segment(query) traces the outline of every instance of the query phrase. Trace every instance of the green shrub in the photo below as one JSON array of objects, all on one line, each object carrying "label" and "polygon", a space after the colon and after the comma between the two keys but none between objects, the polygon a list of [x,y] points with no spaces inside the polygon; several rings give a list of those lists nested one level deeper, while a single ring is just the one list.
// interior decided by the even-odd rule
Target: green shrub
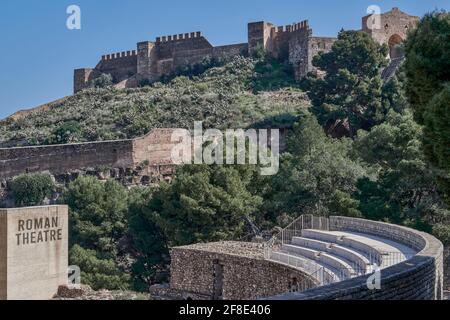
[{"label": "green shrub", "polygon": [[13,180],[11,186],[13,197],[17,206],[34,206],[43,204],[46,197],[50,197],[55,189],[55,185],[53,180],[51,176],[48,174],[35,173],[37,174],[24,174],[17,177]]},{"label": "green shrub", "polygon": [[81,271],[81,282],[90,286],[95,290],[103,289],[112,290],[125,290],[129,288],[130,276],[122,271],[111,257],[104,257],[98,252],[94,250],[88,250],[83,248],[78,245],[74,245],[70,251],[70,264],[78,266]]},{"label": "green shrub", "polygon": [[82,131],[81,126],[78,122],[74,121],[69,121],[59,126],[53,131],[46,144],[61,144],[78,142],[82,135]]}]

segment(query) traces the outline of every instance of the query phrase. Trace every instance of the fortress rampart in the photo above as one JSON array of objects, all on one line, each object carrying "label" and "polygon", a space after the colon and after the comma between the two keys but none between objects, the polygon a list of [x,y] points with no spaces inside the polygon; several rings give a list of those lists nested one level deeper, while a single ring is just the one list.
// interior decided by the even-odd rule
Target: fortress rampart
[{"label": "fortress rampart", "polygon": [[133,168],[140,165],[145,162],[151,167],[165,166],[171,164],[170,158],[172,145],[171,138],[172,129],[155,129],[143,137],[132,140],[123,140],[70,144],[45,146],[38,146],[11,148],[0,148],[0,178],[10,178],[23,173],[33,172],[48,171],[54,174],[61,174],[69,171],[90,168],[108,167],[113,168]]},{"label": "fortress rampart", "polygon": [[84,168],[104,166],[119,167],[131,167],[132,161],[133,144],[131,140],[118,141],[98,142],[78,144],[70,144],[50,146],[41,146],[0,149],[0,177],[5,178],[12,177],[24,173],[32,172],[49,171],[55,174],[62,173],[72,170]]},{"label": "fortress rampart", "polygon": [[[230,57],[238,55],[251,55],[258,50],[262,50],[269,56],[288,62],[293,66],[296,78],[300,80],[309,72],[315,72],[312,62],[313,57],[320,52],[328,52],[337,38],[332,37],[320,37],[314,36],[307,20],[284,26],[277,26],[265,21],[248,23],[248,42],[217,47],[213,46],[199,31],[158,37],[154,42],[149,41],[139,42],[136,50],[104,55],[95,68],[84,68],[75,70],[74,77],[74,89],[75,93],[89,86],[90,82],[103,73],[111,74],[119,88],[136,87],[142,80],[156,81],[162,77],[173,74],[180,69],[200,63],[207,57],[216,58]],[[402,12],[397,7],[379,16],[380,24],[376,29],[369,27],[368,22],[374,15],[367,16],[362,18],[362,31],[369,33],[378,43],[390,45],[391,50],[391,57],[399,56],[398,45],[406,39],[407,31],[414,26],[420,19]]]},{"label": "fortress rampart", "polygon": [[[8,179],[24,173],[48,171],[55,175],[64,174],[71,171],[78,170],[106,168],[117,169],[134,169],[138,167],[146,167],[149,175],[165,172],[163,175],[170,176],[174,165],[171,159],[171,153],[176,141],[171,141],[174,129],[168,128],[158,128],[141,137],[133,139],[79,143],[55,145],[0,148],[0,179]],[[288,129],[280,129],[280,151],[284,150]]]}]

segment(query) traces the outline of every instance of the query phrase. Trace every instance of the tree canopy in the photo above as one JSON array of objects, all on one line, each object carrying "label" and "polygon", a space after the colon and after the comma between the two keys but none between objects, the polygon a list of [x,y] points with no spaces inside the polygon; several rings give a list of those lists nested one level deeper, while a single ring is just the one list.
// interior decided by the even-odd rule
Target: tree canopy
[{"label": "tree canopy", "polygon": [[304,81],[304,86],[307,90],[313,106],[313,113],[317,116],[320,123],[329,129],[332,133],[337,125],[345,128],[344,132],[339,133],[335,132],[335,136],[345,135],[350,136],[354,135],[358,129],[368,129],[383,120],[385,113],[383,109],[381,69],[386,66],[388,49],[385,45],[381,46],[366,33],[359,31],[341,31],[330,52],[320,54],[314,57],[312,64],[326,74],[323,78],[311,75]]},{"label": "tree canopy", "polygon": [[437,180],[441,190],[448,204],[450,204],[450,114],[450,14],[443,12],[434,12],[423,17],[417,28],[410,35],[406,44],[406,63],[405,67],[407,78],[407,95],[414,112],[415,119],[424,126],[424,134],[423,141],[425,153],[430,164],[434,167],[438,174]]}]

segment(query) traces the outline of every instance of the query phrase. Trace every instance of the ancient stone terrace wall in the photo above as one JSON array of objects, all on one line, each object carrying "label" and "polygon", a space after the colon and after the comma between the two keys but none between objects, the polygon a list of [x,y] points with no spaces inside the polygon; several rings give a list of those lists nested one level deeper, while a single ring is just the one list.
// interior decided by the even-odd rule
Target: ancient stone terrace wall
[{"label": "ancient stone terrace wall", "polygon": [[[184,293],[184,297],[201,297],[205,299],[254,299],[263,298],[279,300],[351,300],[366,299],[382,300],[421,299],[426,300],[443,299],[443,244],[432,236],[409,228],[385,223],[346,217],[330,217],[329,222],[330,230],[341,231],[353,231],[389,239],[415,249],[418,253],[410,259],[382,270],[381,275],[381,290],[369,290],[367,286],[368,275],[320,287],[307,275],[286,265],[264,260],[262,244],[228,242],[204,244],[173,248],[172,252],[171,279],[171,289]],[[292,292],[292,284],[303,281],[312,289],[301,292]],[[283,292],[283,294],[270,296],[271,292]]]},{"label": "ancient stone terrace wall", "polygon": [[443,244],[431,235],[408,228],[384,223],[352,218],[340,217],[330,217],[330,230],[339,230],[352,231],[375,235],[394,240],[414,248],[419,251],[417,255],[406,261],[382,270],[381,275],[381,290],[369,290],[367,286],[368,275],[299,293],[289,293],[275,297],[272,299],[289,300],[354,300],[358,299],[377,300],[387,300],[391,299],[398,300],[440,300],[443,296],[443,280],[444,276],[443,263]]},{"label": "ancient stone terrace wall", "polygon": [[133,145],[132,140],[122,140],[118,141],[96,142],[91,143],[71,144],[48,146],[23,147],[15,148],[0,149],[0,178],[12,177],[24,173],[30,172],[49,171],[55,174],[62,173],[76,169],[105,166],[126,168],[132,166],[132,159]]},{"label": "ancient stone terrace wall", "polygon": [[[23,173],[30,172],[49,171],[54,174],[61,174],[73,170],[89,168],[109,167],[110,168],[134,168],[145,162],[149,167],[156,167],[170,165],[170,157],[172,144],[170,140],[173,129],[155,129],[146,136],[132,140],[122,140],[84,143],[44,146],[37,146],[13,148],[0,148],[0,178],[9,178]],[[153,172],[155,168],[148,169]]]},{"label": "ancient stone terrace wall", "polygon": [[170,286],[172,290],[182,292],[185,298],[191,297],[209,299],[240,300],[266,297],[288,291],[297,283],[301,282],[308,287],[315,287],[317,284],[305,274],[291,267],[264,260],[263,255],[263,245],[252,243],[221,242],[221,243],[200,244],[189,246],[173,248],[171,252],[171,277]]},{"label": "ancient stone terrace wall", "polygon": [[144,136],[133,140],[133,166],[138,166],[144,162],[148,162],[149,166],[155,166],[172,165],[171,154],[175,142],[171,142],[172,134],[175,129],[156,129]]}]

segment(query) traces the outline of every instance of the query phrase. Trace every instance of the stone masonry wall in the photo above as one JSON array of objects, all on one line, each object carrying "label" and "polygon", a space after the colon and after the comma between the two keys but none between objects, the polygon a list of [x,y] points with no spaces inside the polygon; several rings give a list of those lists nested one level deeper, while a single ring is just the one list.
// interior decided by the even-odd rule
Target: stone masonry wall
[{"label": "stone masonry wall", "polygon": [[401,11],[397,8],[393,8],[391,11],[384,13],[379,16],[380,28],[377,28],[372,25],[369,29],[368,20],[373,22],[373,17],[370,15],[362,18],[362,30],[370,34],[375,40],[381,44],[388,44],[392,36],[397,35],[401,38],[402,41],[406,40],[407,35],[408,31],[416,26],[420,19],[419,17],[411,16]]},{"label": "stone masonry wall", "polygon": [[172,171],[171,152],[173,145],[171,141],[171,136],[173,129],[155,129],[148,134],[133,140],[122,140],[84,143],[44,146],[37,146],[13,148],[0,148],[0,178],[10,178],[23,173],[49,171],[53,174],[62,174],[72,170],[103,167],[132,169],[141,166],[146,167],[149,175],[160,174],[164,175],[162,171]]},{"label": "stone masonry wall", "polygon": [[312,63],[313,62],[313,58],[321,52],[326,52],[324,53],[331,51],[333,45],[336,41],[337,39],[336,38],[326,37],[311,37],[309,42],[308,53],[308,72],[316,72],[318,69],[314,67]]},{"label": "stone masonry wall", "polygon": [[[172,134],[175,129],[165,129],[159,128],[153,130],[145,136],[130,140],[121,140],[58,145],[0,148],[0,183],[23,173],[48,171],[54,175],[71,175],[71,171],[85,170],[95,172],[95,169],[120,169],[120,171],[132,171],[138,168],[139,173],[135,178],[141,178],[153,180],[173,176],[175,165],[171,159],[173,147],[179,141],[172,141]],[[287,130],[282,128],[280,138],[280,150],[284,151]],[[125,174],[114,174],[115,178]],[[0,199],[1,195],[2,185],[0,185]]]},{"label": "stone masonry wall", "polygon": [[444,250],[444,290],[449,291],[450,291],[450,246],[446,246]]},{"label": "stone masonry wall", "polygon": [[95,69],[102,73],[111,75],[116,83],[124,80],[128,78],[137,73],[137,54],[136,50],[135,50],[106,55],[104,55],[99,63]]},{"label": "stone masonry wall", "polygon": [[303,26],[292,35],[289,42],[289,61],[292,65],[294,69],[296,79],[300,79],[305,76],[311,70],[310,53],[309,49],[310,45],[310,39],[312,35],[312,31],[307,24]]},{"label": "stone masonry wall", "polygon": [[[187,298],[191,292],[193,297],[202,297],[206,299],[213,299],[222,293],[222,299],[229,300],[257,299],[289,291],[292,285],[296,282],[306,283],[309,288],[317,285],[303,273],[290,267],[264,260],[262,244],[223,242],[173,248],[171,252],[172,261],[171,266],[171,280],[170,285],[171,289],[183,292]],[[219,281],[215,275],[215,265],[220,265],[223,269],[222,277]],[[218,281],[222,287],[218,288]]]},{"label": "stone masonry wall", "polygon": [[97,70],[88,68],[85,68],[81,69],[76,69],[74,72],[74,93],[76,93],[88,87],[90,81],[94,79],[100,75],[101,73]]},{"label": "stone masonry wall", "polygon": [[134,167],[138,166],[144,162],[148,162],[149,166],[159,165],[157,166],[172,165],[171,152],[175,142],[171,142],[172,134],[176,129],[157,129],[144,136],[133,140],[133,165]]},{"label": "stone masonry wall", "polygon": [[121,140],[117,141],[95,142],[89,143],[26,147],[0,149],[0,178],[12,177],[24,173],[30,172],[49,171],[56,174],[65,172],[76,169],[105,166],[126,168],[132,166],[132,140]]},{"label": "stone masonry wall", "polygon": [[239,55],[244,55],[247,53],[248,47],[247,43],[242,43],[240,44],[229,45],[214,47],[213,50],[213,57],[218,58],[228,58],[233,57]]}]

